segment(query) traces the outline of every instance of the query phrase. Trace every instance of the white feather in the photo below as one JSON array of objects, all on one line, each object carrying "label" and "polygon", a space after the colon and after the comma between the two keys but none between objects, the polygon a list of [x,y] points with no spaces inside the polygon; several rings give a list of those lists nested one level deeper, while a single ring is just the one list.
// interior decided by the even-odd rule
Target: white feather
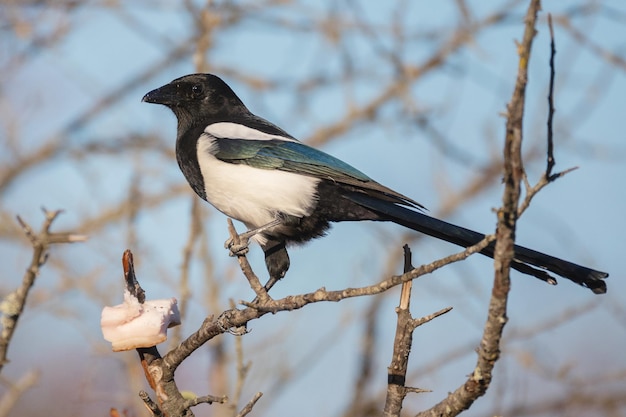
[{"label": "white feather", "polygon": [[[311,214],[317,201],[316,188],[319,179],[287,172],[268,169],[261,169],[242,164],[234,164],[221,161],[213,155],[215,143],[215,138],[203,133],[197,144],[198,161],[204,182],[207,201],[224,214],[230,217],[243,222],[250,230],[269,223],[275,219],[278,212],[298,217],[303,217]],[[256,240],[264,244],[262,237],[257,235]]]},{"label": "white feather", "polygon": [[278,139],[293,142],[297,142],[297,140],[287,137],[268,134],[241,124],[226,122],[220,122],[208,125],[205,129],[205,133],[218,138],[231,138],[253,140],[267,140]]}]

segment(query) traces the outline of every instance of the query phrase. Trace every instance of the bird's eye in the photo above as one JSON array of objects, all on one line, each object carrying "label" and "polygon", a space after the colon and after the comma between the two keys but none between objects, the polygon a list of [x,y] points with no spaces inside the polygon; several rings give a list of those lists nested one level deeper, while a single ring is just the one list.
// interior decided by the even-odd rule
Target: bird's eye
[{"label": "bird's eye", "polygon": [[198,97],[202,95],[203,91],[203,85],[201,84],[196,84],[191,87],[192,94],[194,97]]}]

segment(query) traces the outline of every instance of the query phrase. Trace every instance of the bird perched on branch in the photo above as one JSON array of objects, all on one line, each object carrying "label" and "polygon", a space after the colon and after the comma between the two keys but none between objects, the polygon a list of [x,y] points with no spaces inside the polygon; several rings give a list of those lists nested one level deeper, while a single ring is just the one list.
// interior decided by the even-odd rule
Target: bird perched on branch
[{"label": "bird perched on branch", "polygon": [[[421,204],[375,181],[355,168],[340,160],[300,142],[275,125],[251,113],[229,86],[219,77],[209,74],[192,74],[177,79],[144,95],[143,101],[165,105],[173,111],[178,120],[176,150],[178,165],[196,194],[227,216],[243,222],[249,230],[241,235],[243,243],[229,242],[231,252],[240,253],[247,249],[248,238],[258,241],[265,254],[265,261],[270,277],[267,288],[284,276],[290,265],[286,247],[289,243],[301,243],[324,235],[331,222],[370,220],[375,221],[389,221],[463,247],[469,247],[481,241],[486,235],[427,216]],[[520,246],[514,246],[515,256],[511,267],[525,274],[531,275],[552,284],[557,282],[548,272],[564,277],[599,294],[607,292],[604,280],[608,274]],[[495,248],[492,243],[480,252],[493,258]]]}]

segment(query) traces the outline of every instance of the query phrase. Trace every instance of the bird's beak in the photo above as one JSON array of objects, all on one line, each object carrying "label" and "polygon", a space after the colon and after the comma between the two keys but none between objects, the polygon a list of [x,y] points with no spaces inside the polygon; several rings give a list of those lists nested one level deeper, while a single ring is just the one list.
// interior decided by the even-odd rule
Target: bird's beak
[{"label": "bird's beak", "polygon": [[142,102],[152,103],[156,104],[171,105],[177,101],[177,89],[176,85],[168,84],[163,86],[149,92],[142,98]]}]

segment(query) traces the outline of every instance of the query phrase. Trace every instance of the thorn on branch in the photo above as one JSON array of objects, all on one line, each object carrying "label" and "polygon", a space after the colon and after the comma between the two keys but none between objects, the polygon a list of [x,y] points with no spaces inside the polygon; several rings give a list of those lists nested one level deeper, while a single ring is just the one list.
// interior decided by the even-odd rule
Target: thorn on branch
[{"label": "thorn on branch", "polygon": [[548,182],[552,182],[559,178],[564,176],[569,173],[578,169],[579,168],[575,166],[559,172],[552,174],[547,178]]},{"label": "thorn on branch", "polygon": [[405,387],[405,391],[408,393],[431,393],[432,391],[433,390],[419,388],[413,387]]},{"label": "thorn on branch", "polygon": [[436,312],[418,319],[413,319],[411,322],[413,329],[414,329],[426,323],[427,323],[440,316],[447,313],[453,309],[453,307],[446,307]]}]

